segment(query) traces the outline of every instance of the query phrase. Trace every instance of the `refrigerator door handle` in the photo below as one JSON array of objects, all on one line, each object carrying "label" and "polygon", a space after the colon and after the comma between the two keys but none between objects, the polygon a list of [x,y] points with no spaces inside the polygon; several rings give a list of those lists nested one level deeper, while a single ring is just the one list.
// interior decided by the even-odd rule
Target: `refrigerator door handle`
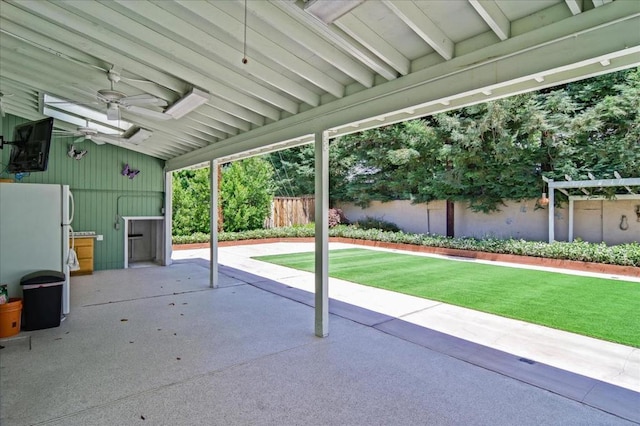
[{"label": "refrigerator door handle", "polygon": [[73,221],[75,212],[75,206],[73,194],[70,190],[68,193],[70,205],[70,211],[68,221],[69,226]]}]

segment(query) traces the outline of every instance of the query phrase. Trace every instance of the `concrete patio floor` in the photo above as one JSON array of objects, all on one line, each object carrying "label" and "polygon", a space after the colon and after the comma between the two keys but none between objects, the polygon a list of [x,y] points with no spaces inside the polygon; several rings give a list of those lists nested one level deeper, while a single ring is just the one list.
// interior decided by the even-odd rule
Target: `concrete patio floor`
[{"label": "concrete patio floor", "polygon": [[4,340],[0,352],[0,425],[38,424],[59,425],[124,425],[147,424],[170,425],[451,425],[632,424],[640,420],[635,403],[640,400],[637,392],[522,358],[374,311],[337,300],[331,302],[330,335],[323,339],[313,336],[313,309],[304,302],[309,292],[260,276],[260,269],[243,270],[228,266],[221,267],[221,287],[209,289],[206,261],[197,257],[169,266],[99,272],[72,280],[72,312],[59,328],[22,333],[17,338]]}]

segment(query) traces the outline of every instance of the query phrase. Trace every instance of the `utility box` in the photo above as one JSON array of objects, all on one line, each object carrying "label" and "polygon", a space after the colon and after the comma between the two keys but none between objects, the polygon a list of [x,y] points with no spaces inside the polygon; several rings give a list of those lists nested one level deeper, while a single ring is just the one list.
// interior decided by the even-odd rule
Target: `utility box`
[{"label": "utility box", "polygon": [[23,291],[23,310],[22,329],[27,331],[58,327],[61,321],[62,301],[62,289],[66,278],[64,274],[58,271],[46,270],[42,270],[26,275],[19,280]]}]

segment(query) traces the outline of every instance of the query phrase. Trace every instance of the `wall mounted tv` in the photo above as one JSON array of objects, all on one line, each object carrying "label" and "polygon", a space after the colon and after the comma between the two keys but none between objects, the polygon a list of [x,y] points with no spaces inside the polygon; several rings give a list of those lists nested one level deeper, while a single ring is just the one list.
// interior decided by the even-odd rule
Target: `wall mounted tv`
[{"label": "wall mounted tv", "polygon": [[23,123],[14,128],[13,141],[3,143],[12,146],[7,167],[7,172],[12,173],[41,172],[47,170],[48,161],[52,135],[53,125],[53,117],[41,120]]}]

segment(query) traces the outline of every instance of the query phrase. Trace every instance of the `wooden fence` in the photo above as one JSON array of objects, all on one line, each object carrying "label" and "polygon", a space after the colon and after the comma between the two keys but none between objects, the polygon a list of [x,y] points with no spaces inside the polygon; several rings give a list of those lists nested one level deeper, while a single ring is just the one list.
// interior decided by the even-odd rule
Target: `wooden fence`
[{"label": "wooden fence", "polygon": [[272,204],[271,213],[270,217],[265,222],[265,228],[271,228],[282,227],[296,225],[302,225],[310,223],[314,221],[315,207],[315,200],[314,196],[305,196],[301,197],[274,197]]}]

